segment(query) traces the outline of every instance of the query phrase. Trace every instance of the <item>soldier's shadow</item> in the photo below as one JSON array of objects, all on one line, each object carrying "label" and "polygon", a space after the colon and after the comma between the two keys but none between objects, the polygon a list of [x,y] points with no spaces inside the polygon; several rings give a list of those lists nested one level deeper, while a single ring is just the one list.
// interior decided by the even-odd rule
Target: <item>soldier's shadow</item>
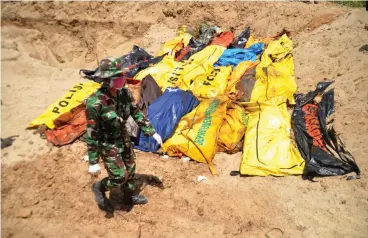
[{"label": "soldier's shadow", "polygon": [[[161,179],[158,177],[154,175],[140,174],[135,174],[134,180],[135,180],[136,185],[136,189],[135,194],[138,194],[142,192],[146,186],[152,186],[157,187],[161,189],[164,189],[164,185]],[[116,189],[112,191],[111,190],[109,197],[110,202],[114,209],[113,211],[107,212],[106,216],[104,217],[109,218],[110,218],[114,216],[114,211],[130,212],[134,206],[135,205],[124,205],[123,202],[123,193],[120,189]]]}]

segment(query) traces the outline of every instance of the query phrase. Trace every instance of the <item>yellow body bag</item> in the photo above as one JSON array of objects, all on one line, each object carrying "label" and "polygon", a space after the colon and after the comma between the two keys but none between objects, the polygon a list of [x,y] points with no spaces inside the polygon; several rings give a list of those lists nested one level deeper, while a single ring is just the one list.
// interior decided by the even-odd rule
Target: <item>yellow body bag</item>
[{"label": "yellow body bag", "polygon": [[192,55],[188,60],[190,61],[192,60],[197,62],[200,64],[207,62],[209,64],[213,64],[218,61],[219,58],[223,53],[226,49],[226,47],[217,45],[209,45],[202,50]]},{"label": "yellow body bag", "polygon": [[186,61],[181,62],[177,62],[172,56],[165,56],[161,62],[156,65],[143,70],[138,73],[134,78],[140,80],[149,74],[153,77],[163,92],[168,87],[177,87],[183,90],[188,90],[191,84],[195,78],[201,75],[205,75],[211,65],[216,62],[226,48],[222,46],[213,45],[207,47],[201,51],[191,56],[191,58]]},{"label": "yellow body bag", "polygon": [[294,73],[293,57],[290,53],[293,48],[293,42],[284,34],[280,39],[270,43],[261,58],[261,62],[257,65],[256,72],[256,81],[251,97],[251,102],[262,102],[270,100],[275,97],[279,97],[281,102],[286,102],[287,99],[290,104],[295,104],[294,98],[294,94],[297,90],[297,86]]},{"label": "yellow body bag", "polygon": [[68,93],[67,93],[61,98],[52,104],[47,108],[45,112],[31,122],[28,128],[36,127],[44,124],[51,129],[55,129],[54,120],[61,116],[61,115],[70,111],[74,108],[82,104],[84,99],[88,98],[91,94],[97,91],[101,86],[101,84],[90,81],[88,82],[78,83],[71,88]]},{"label": "yellow body bag", "polygon": [[285,103],[278,105],[273,103],[253,102],[244,104],[246,111],[249,112],[249,118],[247,128],[245,135],[242,159],[239,172],[243,175],[252,175],[263,176],[272,175],[276,176],[295,175],[299,175],[303,173],[304,165],[304,161],[299,152],[291,142],[290,133],[291,128],[290,121],[290,115],[287,110],[287,107]]},{"label": "yellow body bag", "polygon": [[244,136],[248,121],[248,116],[245,111],[243,107],[237,103],[233,101],[229,101],[227,106],[227,110],[224,122],[219,131],[218,142],[216,143],[226,151],[230,152],[235,149],[235,148],[242,138]]},{"label": "yellow body bag", "polygon": [[134,77],[134,79],[141,80],[145,77],[150,74],[156,81],[157,82],[159,82],[163,74],[170,72],[183,63],[179,62],[176,62],[173,57],[169,56],[165,56],[160,62],[153,66],[147,68],[137,73]]},{"label": "yellow body bag", "polygon": [[196,161],[208,164],[212,174],[216,174],[216,171],[213,165],[212,161],[216,152],[216,147],[218,132],[223,122],[223,120],[226,115],[227,102],[223,99],[217,98],[215,99],[208,99],[204,100],[191,112],[183,117],[180,121],[172,137],[165,141],[164,146],[164,150],[171,156],[180,156],[185,155]]},{"label": "yellow body bag", "polygon": [[261,58],[261,62],[257,65],[256,72],[256,79],[249,103],[244,103],[245,109],[249,114],[248,126],[245,135],[242,160],[240,167],[240,173],[244,175],[254,175],[263,176],[272,175],[276,176],[295,175],[303,174],[304,165],[304,161],[299,152],[291,142],[290,133],[291,130],[290,115],[287,110],[287,102],[294,103],[293,95],[297,89],[294,73],[294,67],[292,55],[290,54],[293,47],[292,42],[285,34],[277,40],[270,43]]},{"label": "yellow body bag", "polygon": [[188,60],[188,64],[184,67],[182,77],[182,83],[183,81],[182,90],[188,90],[193,82],[198,76],[202,75],[206,75],[208,68],[212,66],[216,62],[217,62],[221,55],[222,55],[226,48],[222,46],[215,45],[211,45],[198,52],[191,56]]},{"label": "yellow body bag", "polygon": [[168,53],[170,56],[175,57],[176,52],[180,51],[183,47],[188,45],[190,40],[193,36],[191,34],[187,33],[187,30],[185,24],[178,29],[177,36],[170,40],[166,41],[163,45],[161,49],[157,54],[157,56],[160,56],[166,53]]},{"label": "yellow body bag", "polygon": [[210,65],[206,68],[206,73],[195,78],[189,89],[192,91],[195,96],[202,98],[213,98],[219,96],[223,96],[226,90],[228,82],[227,82],[232,70],[231,66],[221,67],[214,67]]}]

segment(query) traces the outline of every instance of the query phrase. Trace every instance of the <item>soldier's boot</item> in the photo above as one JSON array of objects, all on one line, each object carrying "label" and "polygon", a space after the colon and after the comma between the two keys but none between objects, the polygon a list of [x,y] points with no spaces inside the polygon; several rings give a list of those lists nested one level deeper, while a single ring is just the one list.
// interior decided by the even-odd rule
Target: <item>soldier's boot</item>
[{"label": "soldier's boot", "polygon": [[148,203],[148,199],[143,195],[137,194],[133,194],[133,192],[129,191],[124,191],[124,195],[123,200],[124,205],[133,205],[144,204]]},{"label": "soldier's boot", "polygon": [[98,206],[100,209],[108,212],[112,212],[113,210],[113,208],[111,204],[107,198],[105,193],[106,193],[107,190],[106,189],[101,182],[100,180],[92,185],[92,192],[94,193],[95,201],[97,202]]}]

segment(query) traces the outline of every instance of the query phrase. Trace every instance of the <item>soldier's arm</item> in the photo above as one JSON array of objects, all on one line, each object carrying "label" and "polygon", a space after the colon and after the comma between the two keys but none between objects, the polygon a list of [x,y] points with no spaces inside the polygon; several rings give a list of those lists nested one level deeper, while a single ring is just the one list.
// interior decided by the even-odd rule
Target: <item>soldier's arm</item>
[{"label": "soldier's arm", "polygon": [[92,165],[97,164],[99,160],[98,146],[99,134],[99,118],[97,110],[93,107],[91,106],[87,106],[86,111],[87,122],[87,126],[86,141],[88,150],[89,164]]},{"label": "soldier's arm", "polygon": [[133,118],[146,136],[151,136],[156,133],[156,132],[150,122],[146,117],[133,102],[133,98],[129,91],[128,94],[128,95],[130,99],[130,110],[132,118]]}]

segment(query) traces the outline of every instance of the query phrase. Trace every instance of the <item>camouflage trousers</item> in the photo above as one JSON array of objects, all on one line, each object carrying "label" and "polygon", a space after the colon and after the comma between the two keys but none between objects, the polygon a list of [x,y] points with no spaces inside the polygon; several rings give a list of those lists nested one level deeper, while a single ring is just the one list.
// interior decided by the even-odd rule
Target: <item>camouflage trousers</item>
[{"label": "camouflage trousers", "polygon": [[134,177],[136,169],[136,165],[135,160],[136,159],[134,151],[131,144],[129,139],[126,143],[119,141],[112,143],[102,143],[101,150],[101,156],[108,174],[108,177],[102,180],[103,185],[109,190],[116,187],[121,186],[123,190],[135,191],[135,184]]}]

